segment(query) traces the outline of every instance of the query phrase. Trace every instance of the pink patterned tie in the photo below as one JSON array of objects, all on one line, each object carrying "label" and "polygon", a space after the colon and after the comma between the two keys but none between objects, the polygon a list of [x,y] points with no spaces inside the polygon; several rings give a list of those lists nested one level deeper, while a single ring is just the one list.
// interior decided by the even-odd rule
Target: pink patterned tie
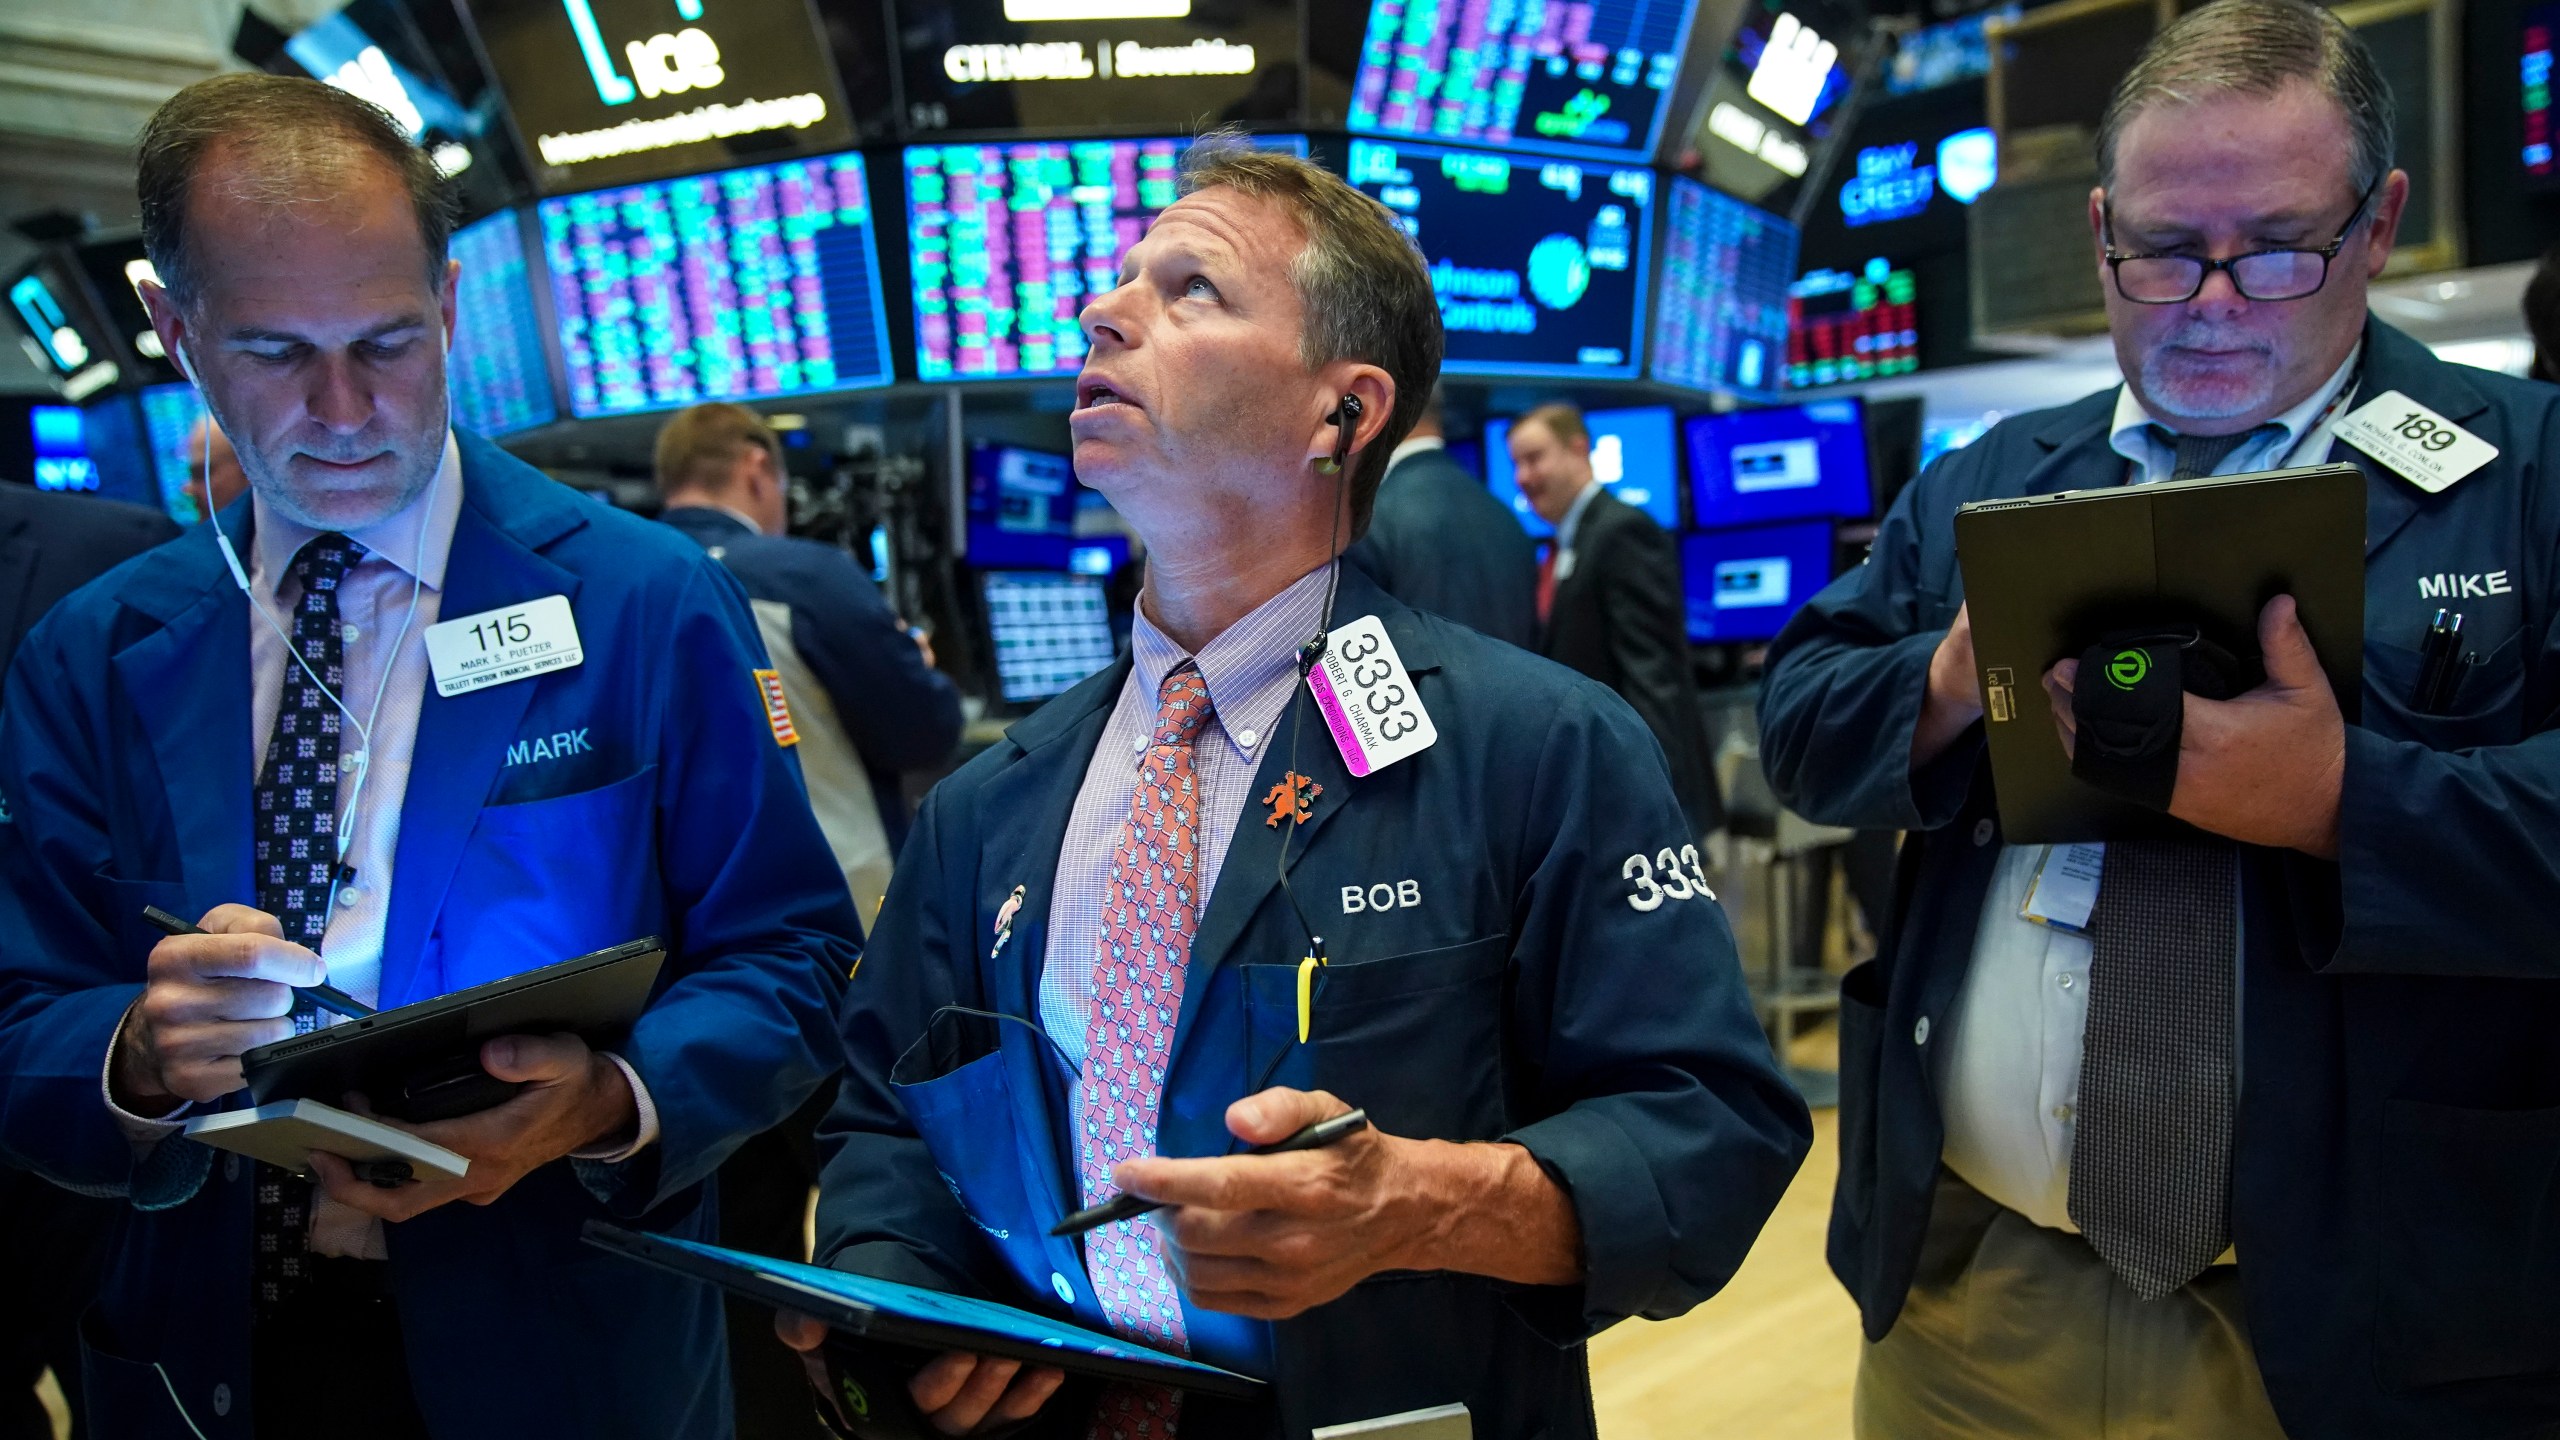
[{"label": "pink patterned tie", "polygon": [[[1142,761],[1129,820],[1119,837],[1108,868],[1101,940],[1097,946],[1084,1082],[1078,1093],[1079,1177],[1083,1205],[1095,1205],[1114,1196],[1110,1170],[1121,1159],[1154,1154],[1164,1079],[1200,909],[1199,800],[1192,746],[1213,712],[1206,684],[1195,664],[1186,660],[1163,679],[1153,740]],[[1087,1262],[1098,1300],[1116,1334],[1160,1349],[1187,1354],[1186,1326],[1154,1216],[1094,1230],[1087,1240]],[[1170,1440],[1176,1433],[1181,1396],[1161,1387],[1115,1383],[1105,1390],[1097,1404],[1087,1440]]]}]

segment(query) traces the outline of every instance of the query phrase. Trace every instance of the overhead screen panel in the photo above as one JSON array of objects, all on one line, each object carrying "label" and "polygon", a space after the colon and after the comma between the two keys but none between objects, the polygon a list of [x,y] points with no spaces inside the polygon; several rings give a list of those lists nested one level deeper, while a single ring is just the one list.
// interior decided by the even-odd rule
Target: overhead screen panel
[{"label": "overhead screen panel", "polygon": [[1446,334],[1445,373],[1632,379],[1637,374],[1654,175],[1648,168],[1519,158],[1424,145],[1355,140],[1349,146],[1351,183],[1395,211],[1429,264]]},{"label": "overhead screen panel", "polygon": [[1298,0],[950,0],[894,0],[907,132],[920,140],[939,130],[960,134],[1145,134],[1225,123],[1292,123],[1300,101]]},{"label": "overhead screen panel", "polygon": [[[1188,140],[1159,138],[910,147],[904,157],[919,379],[930,381],[1020,378],[1073,374],[1088,348],[1077,317],[1090,299],[1115,287],[1121,258],[1176,195],[1179,162]],[[1256,144],[1305,153],[1303,137],[1260,138]]]},{"label": "overhead screen panel", "polygon": [[1600,158],[1649,159],[1659,138],[1670,91],[1684,53],[1694,6],[1677,0],[1374,0],[1355,78],[1349,125],[1355,132],[1522,148]]},{"label": "overhead screen panel", "polygon": [[804,0],[470,0],[466,3],[515,121],[538,189],[549,192],[639,180],[746,160],[819,155],[855,142],[826,39]]},{"label": "overhead screen panel", "polygon": [[1673,177],[1667,196],[1662,258],[1650,367],[1653,378],[1675,385],[1766,397],[1781,385],[1789,327],[1788,288],[1794,279],[1799,236],[1790,223],[1682,177]]},{"label": "overhead screen panel", "polygon": [[887,384],[891,365],[865,170],[861,155],[849,153],[545,200],[537,206],[571,411],[582,418],[667,408],[711,400],[746,401]]},{"label": "overhead screen panel", "polygon": [[456,290],[456,329],[446,364],[455,421],[486,436],[501,436],[553,422],[560,414],[541,340],[542,331],[518,213],[509,210],[456,230],[449,241],[452,257],[460,264]]}]

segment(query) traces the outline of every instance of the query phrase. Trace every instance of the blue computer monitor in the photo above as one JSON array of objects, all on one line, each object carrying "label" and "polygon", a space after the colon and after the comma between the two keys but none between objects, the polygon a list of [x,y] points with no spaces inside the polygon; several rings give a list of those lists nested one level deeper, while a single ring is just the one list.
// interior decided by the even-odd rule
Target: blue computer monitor
[{"label": "blue computer monitor", "polygon": [[1372,0],[1347,122],[1353,132],[1426,138],[1607,158],[1647,159],[1658,141],[1696,7],[1688,0],[1659,3],[1458,4],[1434,0]]},{"label": "blue computer monitor", "polygon": [[1828,520],[1687,534],[1681,541],[1686,629],[1693,643],[1757,642],[1772,639],[1789,618],[1832,578],[1834,547],[1833,526]]},{"label": "blue computer monitor", "polygon": [[101,487],[101,471],[91,452],[84,413],[77,405],[37,404],[27,408],[34,461],[32,479],[37,489],[56,491],[98,491]]},{"label": "blue computer monitor", "polygon": [[[1116,287],[1122,257],[1177,194],[1179,162],[1191,141],[1179,138],[999,142],[912,146],[903,154],[918,378],[931,382],[1074,375],[1088,349],[1078,316],[1088,302]],[[1306,154],[1304,136],[1257,136],[1255,146]]]},{"label": "blue computer monitor", "polygon": [[885,385],[893,376],[864,159],[848,153],[644,183],[540,201],[536,208],[572,413],[592,417],[674,408],[714,399],[741,402]]},{"label": "blue computer monitor", "polygon": [[518,211],[498,212],[453,232],[449,249],[460,267],[456,287],[456,327],[447,362],[455,422],[492,438],[550,423],[559,417]]},{"label": "blue computer monitor", "polygon": [[1043,571],[990,571],[981,580],[999,693],[1008,704],[1047,700],[1112,662],[1117,651],[1103,580],[1089,575]]},{"label": "blue computer monitor", "polygon": [[1695,526],[1710,529],[1819,517],[1861,518],[1873,512],[1862,410],[1855,398],[1698,417],[1687,422],[1687,436]]},{"label": "blue computer monitor", "polygon": [[1353,139],[1349,145],[1349,182],[1386,205],[1416,242],[1429,265],[1447,339],[1443,373],[1633,380],[1638,373],[1655,175],[1648,168],[1557,159],[1541,160],[1411,143]]},{"label": "blue computer monitor", "polygon": [[1789,288],[1796,276],[1799,232],[1787,220],[1723,195],[1694,180],[1674,176],[1666,193],[1662,260],[1649,368],[1654,379],[1673,385],[1759,397],[1773,397],[1782,384],[1789,329]]},{"label": "blue computer monitor", "polygon": [[[1592,439],[1594,481],[1609,488],[1617,498],[1644,511],[1667,531],[1679,528],[1679,478],[1674,413],[1668,405],[1584,412],[1584,420]],[[1512,420],[1500,417],[1486,422],[1484,446],[1485,471],[1490,491],[1514,512],[1530,536],[1542,538],[1553,535],[1553,527],[1534,511],[1520,490],[1508,444]]]}]

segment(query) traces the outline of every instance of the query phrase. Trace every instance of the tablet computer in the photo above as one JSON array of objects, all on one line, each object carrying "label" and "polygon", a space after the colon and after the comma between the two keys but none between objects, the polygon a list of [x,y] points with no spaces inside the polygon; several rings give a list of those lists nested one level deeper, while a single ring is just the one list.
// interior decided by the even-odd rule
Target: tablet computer
[{"label": "tablet computer", "polygon": [[2049,667],[2124,629],[2192,625],[2261,677],[2256,623],[2267,601],[2290,593],[2347,722],[2356,721],[2361,696],[2366,478],[2354,465],[2321,466],[1976,502],[1959,507],[1954,526],[1985,710],[1990,762],[2004,841],[2019,844],[2186,837],[2198,833],[2181,821],[2102,791],[2073,776],[2042,680]]},{"label": "tablet computer", "polygon": [[1004,1304],[627,1229],[591,1219],[582,1230],[587,1242],[626,1257],[714,1285],[743,1299],[812,1316],[834,1329],[870,1341],[928,1354],[957,1350],[1009,1358],[1099,1378],[1163,1386],[1226,1398],[1251,1399],[1265,1391],[1265,1382]]},{"label": "tablet computer", "polygon": [[651,937],[249,1050],[241,1057],[248,1087],[257,1104],[308,1098],[336,1105],[349,1090],[363,1093],[377,1113],[414,1123],[451,1118],[503,1103],[518,1087],[485,1074],[477,1059],[481,1043],[504,1034],[576,1033],[591,1045],[607,1046],[624,1037],[647,1005],[665,958],[663,942]]}]

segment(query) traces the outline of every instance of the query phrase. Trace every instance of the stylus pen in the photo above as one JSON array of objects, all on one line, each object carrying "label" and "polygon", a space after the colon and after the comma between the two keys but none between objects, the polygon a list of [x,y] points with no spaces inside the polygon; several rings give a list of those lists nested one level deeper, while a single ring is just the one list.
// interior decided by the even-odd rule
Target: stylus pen
[{"label": "stylus pen", "polygon": [[[291,987],[296,995],[308,999],[320,1008],[346,1018],[359,1019],[373,1016],[376,1012],[331,986],[323,984],[305,987]],[[209,933],[173,914],[154,906],[144,906],[143,913],[146,920],[170,936],[189,936]]]},{"label": "stylus pen", "polygon": [[[1325,1148],[1370,1126],[1364,1110],[1355,1109],[1338,1116],[1319,1121],[1272,1145],[1252,1148],[1242,1153],[1253,1155],[1270,1155]],[[1152,1201],[1124,1193],[1102,1204],[1069,1215],[1048,1232],[1053,1237],[1073,1237],[1107,1224],[1125,1220],[1167,1208],[1167,1202]]]}]

